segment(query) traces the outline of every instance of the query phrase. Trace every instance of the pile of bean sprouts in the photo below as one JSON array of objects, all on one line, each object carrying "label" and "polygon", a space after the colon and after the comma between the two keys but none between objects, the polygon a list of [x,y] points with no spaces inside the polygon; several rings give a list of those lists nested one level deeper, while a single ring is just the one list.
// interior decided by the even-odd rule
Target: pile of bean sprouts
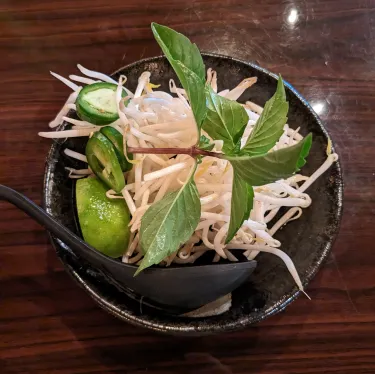
[{"label": "pile of bean sprouts", "polygon": [[[303,210],[311,204],[311,199],[306,192],[307,188],[333,164],[339,157],[331,151],[328,145],[326,161],[309,177],[297,173],[289,178],[265,185],[255,187],[254,205],[249,217],[229,244],[224,245],[230,219],[231,197],[233,172],[229,161],[213,157],[205,157],[195,172],[195,181],[199,192],[201,205],[201,215],[199,223],[190,239],[175,253],[164,259],[161,265],[168,266],[173,263],[180,264],[191,264],[208,251],[214,251],[213,262],[218,262],[221,258],[231,261],[238,261],[232,250],[239,249],[248,260],[252,260],[261,252],[268,252],[281,258],[301,291],[303,287],[296,269],[290,257],[280,249],[281,244],[273,235],[285,224],[300,217]],[[143,72],[139,78],[137,87],[134,93],[125,88],[126,77],[121,76],[118,82],[106,75],[77,65],[83,76],[69,75],[70,80],[54,73],[50,73],[73,90],[63,107],[49,126],[58,130],[38,134],[48,138],[88,137],[101,128],[87,122],[67,117],[68,111],[76,109],[75,100],[83,85],[99,82],[109,82],[118,85],[115,95],[119,119],[110,125],[122,133],[128,146],[133,147],[161,148],[170,147],[189,147],[196,144],[198,135],[194,118],[185,91],[177,86],[172,79],[169,83],[170,93],[158,90],[157,86],[150,83],[151,72]],[[139,265],[143,257],[140,245],[140,227],[142,216],[153,203],[159,201],[169,192],[179,189],[185,182],[195,161],[188,155],[135,154],[131,171],[125,173],[126,185],[119,195],[112,190],[107,191],[107,197],[113,199],[124,199],[132,216],[130,225],[131,236],[128,247],[124,249],[122,262]],[[242,139],[244,145],[263,109],[254,103],[249,101],[242,105],[250,118]],[[272,151],[294,145],[302,139],[298,129],[292,129],[286,124],[282,135]],[[235,88],[222,90],[219,95],[236,101],[244,91],[256,83],[256,78],[248,78],[239,83]],[[88,167],[80,170],[68,168],[69,178],[80,178],[94,175]],[[207,81],[213,89],[217,93],[217,73],[209,68],[207,74]],[[76,159],[87,162],[86,156],[69,149],[65,149],[65,154]],[[291,208],[275,222],[274,218],[282,206]],[[218,152],[222,150],[223,140],[211,140],[215,145],[213,151]],[[70,130],[59,130],[64,121],[72,125]],[[129,103],[126,107],[123,101],[129,99]],[[207,138],[211,139],[208,134],[202,131]]]}]

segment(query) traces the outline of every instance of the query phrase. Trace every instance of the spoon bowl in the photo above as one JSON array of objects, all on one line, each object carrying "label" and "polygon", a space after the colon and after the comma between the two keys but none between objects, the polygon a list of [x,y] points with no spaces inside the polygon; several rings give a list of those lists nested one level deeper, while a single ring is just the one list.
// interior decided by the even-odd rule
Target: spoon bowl
[{"label": "spoon bowl", "polygon": [[108,282],[130,295],[134,292],[147,298],[146,302],[151,305],[155,304],[155,307],[179,314],[198,308],[231,292],[246,281],[256,266],[256,261],[245,261],[237,263],[229,263],[209,265],[188,266],[155,267],[146,269],[135,278],[134,275],[138,266],[123,263],[119,260],[113,259],[101,253],[86,243],[79,237],[26,197],[10,188],[0,184],[0,199],[10,202],[29,215],[53,234],[57,238],[67,245],[83,260],[95,267]]}]

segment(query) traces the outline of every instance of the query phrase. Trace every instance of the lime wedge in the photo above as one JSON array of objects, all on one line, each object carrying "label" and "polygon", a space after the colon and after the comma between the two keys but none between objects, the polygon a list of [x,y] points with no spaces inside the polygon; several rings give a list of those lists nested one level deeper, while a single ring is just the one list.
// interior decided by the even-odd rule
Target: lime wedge
[{"label": "lime wedge", "polygon": [[94,248],[110,257],[116,258],[122,255],[126,251],[130,234],[130,230],[128,226],[130,219],[129,212],[124,200],[120,199],[108,199],[106,196],[106,187],[99,179],[93,178],[87,178],[83,179],[79,179],[76,184],[76,197],[78,216],[80,225],[84,240]]}]

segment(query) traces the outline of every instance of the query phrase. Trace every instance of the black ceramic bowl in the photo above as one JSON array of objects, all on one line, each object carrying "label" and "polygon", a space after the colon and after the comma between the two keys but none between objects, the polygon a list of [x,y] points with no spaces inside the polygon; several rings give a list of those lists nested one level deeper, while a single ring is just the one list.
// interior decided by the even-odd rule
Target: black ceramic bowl
[{"label": "black ceramic bowl", "polygon": [[[63,242],[51,237],[52,243],[68,271],[101,307],[125,321],[154,330],[177,334],[208,334],[238,329],[263,319],[282,310],[299,295],[298,289],[281,260],[270,254],[262,253],[257,258],[258,266],[247,282],[232,292],[232,308],[220,316],[192,319],[171,314],[155,303],[145,303],[143,298],[130,290],[119,290],[101,271],[76,256]],[[337,161],[329,170],[310,187],[308,191],[313,201],[312,205],[306,209],[299,220],[289,224],[282,230],[277,233],[276,238],[281,241],[283,250],[293,259],[304,286],[308,284],[328,255],[338,230],[342,207],[342,193],[343,186],[340,166]],[[65,147],[84,152],[85,141],[79,138],[54,143],[47,158],[44,188],[44,209],[73,232],[80,233],[75,220],[73,182],[67,176],[64,166],[83,167],[79,162],[70,159],[62,152]],[[238,101],[250,100],[263,106],[276,90],[276,75],[251,63],[236,60],[228,57],[210,54],[203,54],[205,65],[217,71],[219,90],[233,87],[246,77],[256,76],[259,80],[253,87],[245,92]],[[308,162],[301,171],[308,176],[317,169],[325,160],[328,135],[319,118],[306,101],[290,84],[286,84],[286,91],[289,104],[288,124],[293,128],[301,127],[302,135],[312,132],[314,139]],[[169,78],[177,79],[165,57],[157,57],[142,60],[124,67],[113,75],[115,79],[121,74],[128,76],[127,87],[135,89],[139,75],[146,70],[152,72],[152,81],[161,85],[161,90],[168,90]]]}]

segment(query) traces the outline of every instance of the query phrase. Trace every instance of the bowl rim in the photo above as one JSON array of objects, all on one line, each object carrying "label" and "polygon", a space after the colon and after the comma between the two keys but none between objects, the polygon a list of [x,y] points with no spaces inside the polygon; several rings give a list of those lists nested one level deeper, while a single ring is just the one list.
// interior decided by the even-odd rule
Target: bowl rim
[{"label": "bowl rim", "polygon": [[[263,320],[283,310],[302,293],[296,286],[289,292],[285,294],[261,314],[255,317],[248,314],[223,325],[222,323],[213,325],[208,327],[201,323],[203,319],[189,319],[190,323],[183,319],[177,323],[175,318],[172,323],[151,321],[145,318],[136,316],[115,306],[96,291],[91,285],[86,282],[78,272],[65,262],[58,256],[62,262],[66,271],[70,274],[74,280],[89,293],[90,297],[96,301],[100,307],[116,317],[133,325],[150,329],[155,331],[183,335],[198,335],[232,331],[240,329]],[[323,250],[315,261],[312,269],[305,274],[303,281],[304,288],[310,282],[320,269],[331,251],[340,230],[343,207],[343,193],[344,185],[340,158],[335,164],[337,180],[335,191],[337,205],[334,213],[336,224],[335,230],[330,239],[326,242]],[[284,84],[291,93],[295,95],[313,117],[326,139],[331,141],[332,145],[332,151],[335,152],[335,147],[322,121],[305,98],[288,82],[284,80]],[[201,52],[202,57],[213,57],[246,65],[276,80],[278,79],[278,75],[252,62],[220,54],[209,52]],[[58,144],[53,143],[46,158],[44,174],[42,205],[45,210],[47,205],[46,192],[48,185],[49,162]],[[167,57],[163,55],[143,58],[123,66],[109,75],[111,76],[118,74],[122,71],[144,63],[151,63]],[[60,245],[60,241],[48,233],[52,245],[57,252]],[[97,251],[94,252],[100,256],[117,264],[119,262]]]}]

